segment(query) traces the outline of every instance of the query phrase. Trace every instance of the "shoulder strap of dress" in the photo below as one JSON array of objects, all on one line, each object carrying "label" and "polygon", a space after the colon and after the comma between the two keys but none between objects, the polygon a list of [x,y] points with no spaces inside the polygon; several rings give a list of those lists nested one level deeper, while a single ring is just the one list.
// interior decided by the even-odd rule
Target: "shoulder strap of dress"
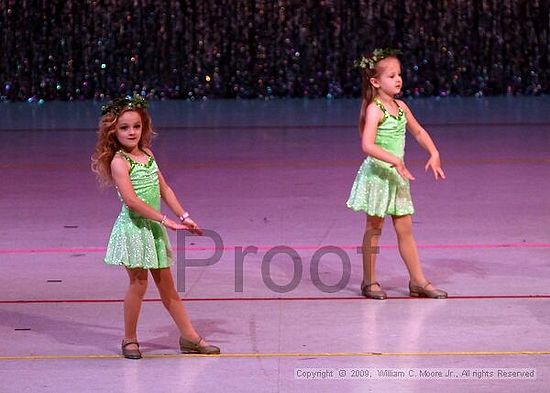
[{"label": "shoulder strap of dress", "polygon": [[136,165],[136,162],[121,149],[116,152],[119,154],[125,159],[127,160],[130,166],[129,172],[131,173]]},{"label": "shoulder strap of dress", "polygon": [[120,154],[122,157],[126,159],[129,163],[133,164],[134,162],[134,160],[129,156],[121,149],[116,152],[116,153]]},{"label": "shoulder strap of dress", "polygon": [[398,108],[398,112],[397,117],[401,118],[404,114],[404,111],[397,101],[394,100]]},{"label": "shoulder strap of dress", "polygon": [[375,104],[384,114],[386,117],[388,114],[388,113],[386,109],[382,103],[378,98],[375,98],[374,101]]},{"label": "shoulder strap of dress", "polygon": [[382,111],[384,115],[384,119],[390,117],[398,119],[402,118],[404,114],[404,111],[400,105],[395,101],[396,106],[397,104],[398,111],[397,116],[395,116],[389,113],[381,101],[377,98],[376,99],[375,97],[374,102],[378,108]]}]

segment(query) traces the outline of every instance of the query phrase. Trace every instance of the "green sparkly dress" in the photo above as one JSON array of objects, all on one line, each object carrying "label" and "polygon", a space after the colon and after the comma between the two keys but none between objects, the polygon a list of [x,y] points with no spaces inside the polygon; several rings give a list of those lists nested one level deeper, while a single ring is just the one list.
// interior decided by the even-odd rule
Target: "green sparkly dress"
[{"label": "green sparkly dress", "polygon": [[[111,265],[121,265],[131,268],[155,269],[169,267],[172,263],[172,254],[169,240],[165,227],[156,221],[144,218],[131,210],[124,203],[122,209],[114,224],[110,237],[104,262]],[[154,158],[150,156],[146,164],[137,162],[120,150],[118,153],[130,163],[129,173],[131,182],[137,196],[147,204],[156,210],[160,210],[160,193],[158,173],[158,167]]]},{"label": "green sparkly dress", "polygon": [[[395,168],[386,162],[369,156],[364,161],[358,171],[346,206],[355,211],[361,211],[373,216],[383,217],[387,215],[398,216],[413,214],[414,210],[410,192],[409,181],[401,177]],[[404,155],[406,126],[406,117],[401,107],[399,107],[397,116],[391,115],[379,100],[375,99],[375,103],[383,113],[383,118],[378,126],[375,142],[378,146],[402,159]]]}]

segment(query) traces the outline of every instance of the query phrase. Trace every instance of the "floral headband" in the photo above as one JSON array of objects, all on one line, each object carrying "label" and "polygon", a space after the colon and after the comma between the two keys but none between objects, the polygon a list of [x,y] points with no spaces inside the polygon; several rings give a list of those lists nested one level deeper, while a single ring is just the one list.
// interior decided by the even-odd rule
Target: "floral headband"
[{"label": "floral headband", "polygon": [[138,109],[144,109],[148,108],[148,102],[142,97],[138,95],[132,96],[125,96],[127,97],[113,99],[110,103],[106,104],[101,107],[102,115],[107,115],[105,114],[111,113],[117,116],[125,109],[131,109],[129,110]]},{"label": "floral headband", "polygon": [[392,57],[396,56],[402,52],[398,49],[388,48],[376,48],[369,57],[362,56],[354,62],[354,66],[362,70],[368,69],[372,70],[378,62],[388,57]]}]

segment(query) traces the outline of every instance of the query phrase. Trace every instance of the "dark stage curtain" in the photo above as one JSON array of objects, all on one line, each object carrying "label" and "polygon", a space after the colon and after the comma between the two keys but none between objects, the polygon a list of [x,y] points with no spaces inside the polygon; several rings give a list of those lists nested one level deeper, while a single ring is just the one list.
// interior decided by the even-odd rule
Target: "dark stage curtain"
[{"label": "dark stage curtain", "polygon": [[355,59],[377,47],[394,47],[402,50],[404,92],[406,96],[521,94],[538,94],[549,90],[549,0],[442,0],[438,1],[295,0],[0,0],[0,100],[9,100],[106,98],[115,95],[139,93],[150,98],[202,99],[207,98],[325,97],[329,98],[359,96],[361,83],[358,70],[352,67]]}]

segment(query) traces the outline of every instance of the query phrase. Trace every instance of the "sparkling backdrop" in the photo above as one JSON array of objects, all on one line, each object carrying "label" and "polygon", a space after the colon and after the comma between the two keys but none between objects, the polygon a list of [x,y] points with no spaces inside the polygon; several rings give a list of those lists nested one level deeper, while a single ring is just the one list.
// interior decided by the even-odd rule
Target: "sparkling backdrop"
[{"label": "sparkling backdrop", "polygon": [[199,99],[218,97],[260,98],[279,97],[324,97],[359,96],[360,73],[352,67],[354,59],[376,47],[393,46],[402,50],[406,95],[477,95],[514,93],[537,94],[549,91],[549,0],[437,0],[430,1],[306,0],[0,0],[0,100],[97,99],[136,92],[151,98],[176,98]]}]

